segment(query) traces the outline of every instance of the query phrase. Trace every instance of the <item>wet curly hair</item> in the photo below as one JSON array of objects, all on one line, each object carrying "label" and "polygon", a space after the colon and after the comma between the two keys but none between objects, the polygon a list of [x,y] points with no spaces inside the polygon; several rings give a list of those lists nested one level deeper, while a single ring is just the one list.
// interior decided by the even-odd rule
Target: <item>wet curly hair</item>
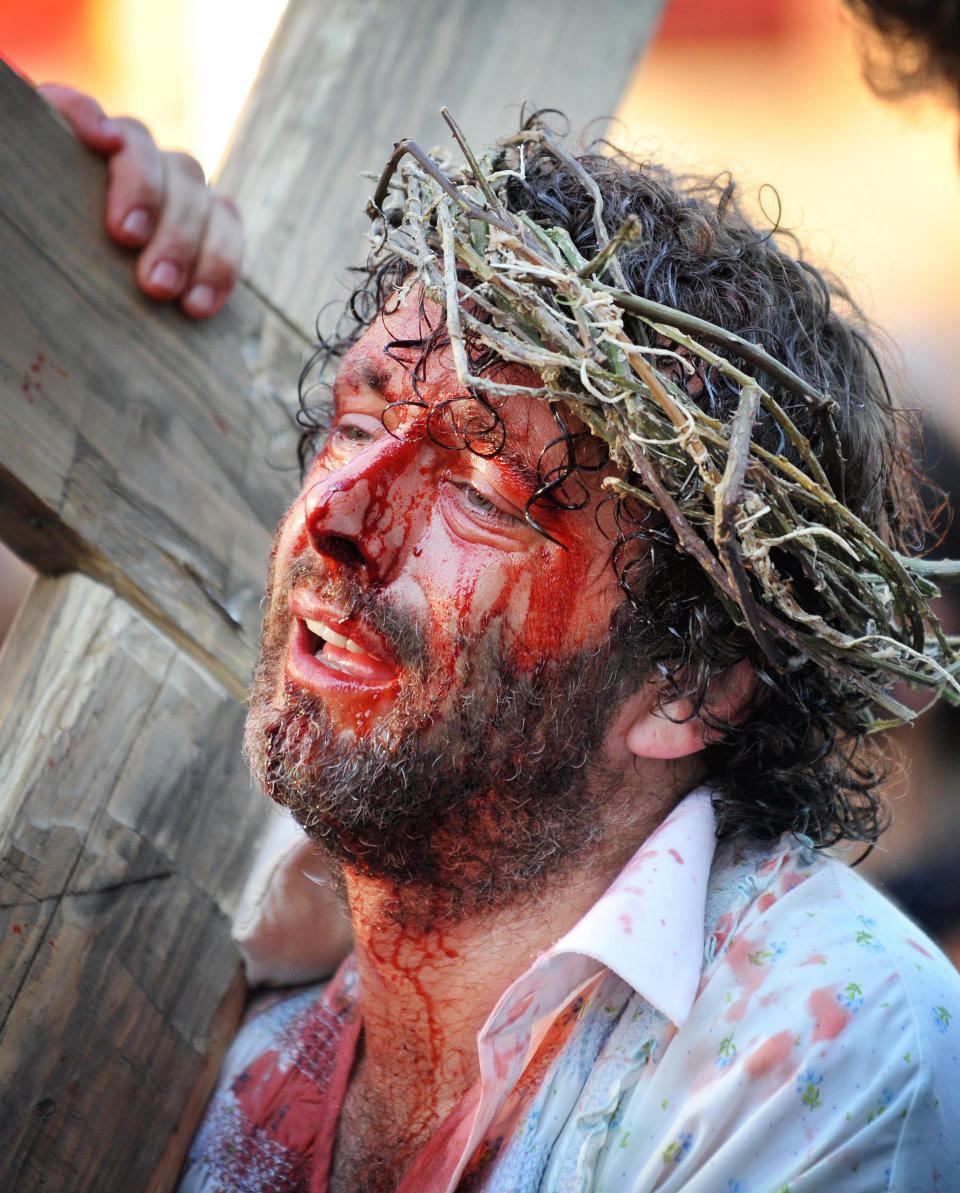
[{"label": "wet curly hair", "polygon": [[[837,439],[822,433],[817,413],[767,377],[760,378],[817,450],[834,490],[859,517],[897,549],[916,550],[925,525],[908,458],[909,422],[894,406],[867,321],[841,282],[806,262],[794,237],[751,220],[732,177],[676,176],[661,165],[595,144],[576,159],[600,187],[605,225],[618,228],[629,214],[640,220],[641,236],[618,257],[630,290],[750,339],[838,403]],[[769,839],[788,831],[803,833],[822,846],[846,839],[873,843],[886,822],[879,786],[885,776],[884,754],[876,739],[864,740],[865,714],[859,697],[812,682],[814,663],[776,670],[744,627],[736,627],[697,563],[682,552],[668,520],[625,497],[611,496],[598,512],[624,596],[610,630],[639,677],[659,672],[665,681],[662,704],[685,696],[720,738],[704,752],[721,838],[741,833]],[[562,227],[588,260],[598,252],[592,199],[569,166],[543,146],[526,154],[524,173],[507,185],[507,206],[545,227]],[[407,262],[373,251],[333,333],[322,337],[301,382],[302,464],[324,423],[308,379],[352,345],[409,274]],[[552,462],[525,511],[534,527],[539,502],[575,509],[587,501],[584,473],[603,467],[607,445],[575,428],[557,406],[558,438],[543,453]],[[730,725],[710,712],[708,685],[745,660],[758,675],[749,717]],[[726,419],[737,402],[737,391],[723,375],[702,364],[685,374],[679,363],[676,379],[707,412]],[[473,395],[481,413],[466,421],[465,446],[489,455],[502,444],[494,399]],[[788,452],[778,425],[760,423],[754,438],[775,452]],[[443,326],[422,340],[414,378],[445,339]],[[494,370],[502,363],[484,348],[471,363],[472,371]],[[649,343],[649,330],[627,314],[625,327],[637,343]],[[556,444],[565,448],[562,464],[556,464]]]},{"label": "wet curly hair", "polygon": [[861,46],[866,80],[880,96],[894,99],[925,90],[944,90],[956,102],[960,102],[960,3],[956,0],[844,0],[845,6],[861,24]]}]

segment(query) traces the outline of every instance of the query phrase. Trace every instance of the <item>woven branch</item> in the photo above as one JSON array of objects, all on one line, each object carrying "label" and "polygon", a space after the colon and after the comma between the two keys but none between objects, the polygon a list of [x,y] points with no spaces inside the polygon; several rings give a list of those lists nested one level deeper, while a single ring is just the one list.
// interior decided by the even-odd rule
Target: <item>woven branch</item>
[{"label": "woven branch", "polygon": [[[498,400],[518,393],[565,405],[608,445],[612,459],[630,475],[604,481],[609,491],[662,511],[682,550],[699,564],[736,624],[748,629],[771,666],[784,671],[815,663],[817,683],[866,698],[865,732],[909,721],[917,715],[890,693],[898,680],[960,704],[960,640],[947,639],[929,605],[937,579],[957,578],[960,564],[912,560],[894,551],[837,498],[809,441],[757,376],[767,378],[812,411],[828,459],[841,458],[834,420],[838,405],[759,346],[717,326],[629,291],[617,255],[637,242],[639,224],[632,216],[611,233],[604,225],[601,194],[586,169],[541,127],[501,141],[501,148],[476,157],[453,120],[444,114],[467,162],[456,169],[409,140],[398,143],[371,199],[373,263],[399,255],[430,297],[444,308],[455,368],[464,388]],[[587,261],[561,228],[545,228],[507,207],[506,181],[522,169],[525,147],[543,145],[578,178],[592,199],[598,252]],[[739,402],[726,424],[703,412],[661,367],[663,360],[691,371],[694,365],[677,356],[677,349],[721,374],[739,390]],[[543,384],[534,388],[505,384],[471,371],[468,344],[537,371]],[[773,453],[752,438],[760,410],[774,420],[793,456]],[[672,348],[637,344],[625,333],[624,315],[640,320]],[[804,576],[807,606],[799,598],[795,576]]]}]

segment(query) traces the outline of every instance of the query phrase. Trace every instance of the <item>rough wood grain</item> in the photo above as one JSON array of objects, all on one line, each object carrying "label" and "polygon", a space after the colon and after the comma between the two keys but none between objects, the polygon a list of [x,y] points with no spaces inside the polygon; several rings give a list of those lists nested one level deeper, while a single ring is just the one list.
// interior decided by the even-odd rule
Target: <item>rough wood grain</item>
[{"label": "rough wood grain", "polygon": [[253,276],[212,324],[197,325],[136,295],[131,260],[99,235],[105,170],[8,70],[0,75],[0,535],[47,575],[80,568],[109,587],[80,576],[38,582],[0,657],[0,1189],[16,1191],[170,1190],[240,1007],[242,988],[226,924],[265,810],[250,788],[238,749],[242,711],[233,698],[246,684],[255,641],[269,529],[296,486],[291,461],[290,396],[314,310],[336,294],[333,273],[357,257],[367,185],[358,172],[380,167],[396,135],[441,140],[435,108],[446,101],[477,142],[514,123],[521,99],[565,106],[575,121],[612,112],[660,5],[658,0],[293,0],[223,174],[248,214]]},{"label": "rough wood grain", "polygon": [[357,0],[292,0],[265,61],[221,173],[221,181],[238,199],[253,240],[247,275],[262,294],[300,326],[311,326],[320,305],[345,292],[345,268],[363,258],[364,205],[373,188],[361,172],[381,170],[395,141],[409,135],[427,147],[452,144],[437,109],[445,103],[475,145],[517,128],[520,106],[526,100],[563,109],[577,130],[593,119],[612,117],[663,6],[663,0]]},{"label": "rough wood grain", "polygon": [[114,593],[84,577],[39,580],[0,657],[4,681],[0,703],[0,855],[0,971],[4,976],[0,1016],[0,1186],[5,1190],[52,1189],[96,1193],[117,1189],[170,1189],[242,1005],[243,988],[228,931],[229,916],[243,879],[250,845],[266,812],[261,796],[252,796],[239,748],[243,712],[230,694]]},{"label": "rough wood grain", "polygon": [[120,591],[195,654],[238,695],[245,689],[255,649],[269,533],[296,488],[291,422],[295,385],[306,341],[243,286],[220,317],[202,326],[142,298],[132,286],[132,258],[108,244],[102,225],[104,164],[82,148],[26,85],[0,64],[0,414],[0,535],[41,573],[84,570]]}]

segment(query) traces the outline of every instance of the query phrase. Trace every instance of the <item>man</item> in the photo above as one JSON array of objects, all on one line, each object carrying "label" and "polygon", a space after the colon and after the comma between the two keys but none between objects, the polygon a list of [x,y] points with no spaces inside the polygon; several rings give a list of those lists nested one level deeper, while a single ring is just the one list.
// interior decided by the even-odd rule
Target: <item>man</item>
[{"label": "man", "polygon": [[892,552],[908,544],[915,516],[893,413],[863,329],[840,289],[786,254],[741,214],[731,185],[677,180],[647,163],[590,155],[575,159],[536,119],[496,153],[452,173],[402,143],[375,197],[375,246],[348,321],[321,351],[339,358],[333,423],[277,536],[246,743],[256,775],[274,799],[290,807],[338,873],[350,906],[356,952],[323,990],[310,989],[254,1015],[235,1041],[182,1181],[184,1190],[763,1190],[960,1188],[957,975],[934,947],[854,874],[812,847],[845,836],[870,841],[878,828],[880,763],[862,744],[881,718],[906,715],[889,688],[900,675],[936,691],[951,685],[956,656],[923,607],[921,569]]}]

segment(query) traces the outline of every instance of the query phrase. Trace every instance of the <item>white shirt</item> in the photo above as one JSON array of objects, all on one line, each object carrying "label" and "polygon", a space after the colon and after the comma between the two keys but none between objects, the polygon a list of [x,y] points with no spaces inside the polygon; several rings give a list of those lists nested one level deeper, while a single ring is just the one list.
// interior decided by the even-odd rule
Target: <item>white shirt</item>
[{"label": "white shirt", "polygon": [[[463,1185],[473,1193],[653,1193],[834,1193],[960,1193],[960,976],[928,939],[856,873],[791,835],[773,843],[729,842],[716,846],[709,793],[702,790],[688,796],[649,839],[594,907],[505,992],[478,1036],[481,1088],[474,1108],[415,1186],[416,1193],[451,1193],[473,1159]],[[244,1130],[230,1083],[271,1050],[303,1080],[289,1009],[282,1006],[254,1020],[239,1036],[195,1150],[189,1189],[272,1190],[216,1165],[239,1148],[221,1133]],[[572,999],[576,1020],[538,1087],[502,1133],[497,1118],[540,1041],[559,1014],[569,1015]]]}]

